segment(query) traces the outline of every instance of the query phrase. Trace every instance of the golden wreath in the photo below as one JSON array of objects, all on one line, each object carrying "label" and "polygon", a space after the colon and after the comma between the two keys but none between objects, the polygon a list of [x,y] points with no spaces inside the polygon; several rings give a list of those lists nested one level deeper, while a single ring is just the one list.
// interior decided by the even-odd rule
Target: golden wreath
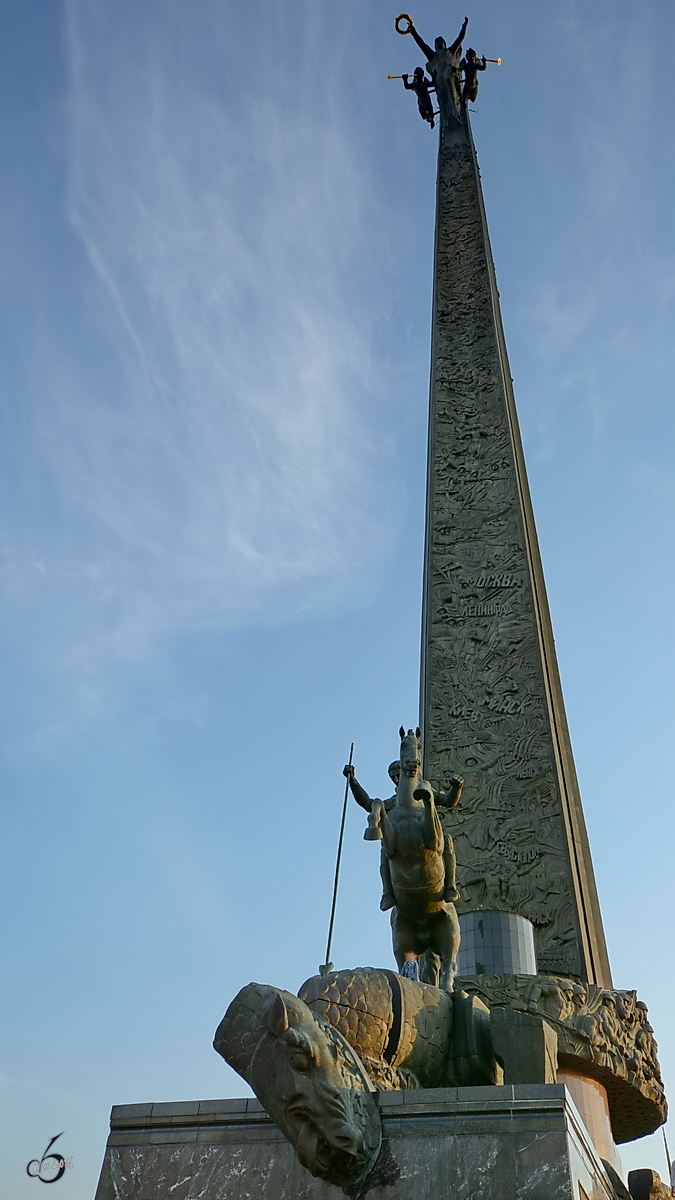
[{"label": "golden wreath", "polygon": [[[409,34],[414,27],[414,23],[411,17],[405,13],[401,13],[395,20],[395,27],[397,32],[401,35]],[[399,28],[399,22],[407,20],[408,24],[406,28]]]}]

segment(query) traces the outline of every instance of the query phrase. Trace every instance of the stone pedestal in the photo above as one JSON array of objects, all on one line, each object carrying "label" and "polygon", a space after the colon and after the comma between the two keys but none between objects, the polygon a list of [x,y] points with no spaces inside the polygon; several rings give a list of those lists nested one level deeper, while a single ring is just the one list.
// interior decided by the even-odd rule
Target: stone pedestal
[{"label": "stone pedestal", "polygon": [[[552,1200],[616,1200],[616,1194],[565,1087],[559,1084],[445,1089],[379,1093],[389,1175],[398,1175],[394,1182],[368,1190],[367,1200]],[[254,1098],[174,1103],[122,1105],[112,1109],[111,1130],[95,1200],[261,1200],[345,1200],[340,1190],[313,1177],[300,1165],[295,1153]]]}]

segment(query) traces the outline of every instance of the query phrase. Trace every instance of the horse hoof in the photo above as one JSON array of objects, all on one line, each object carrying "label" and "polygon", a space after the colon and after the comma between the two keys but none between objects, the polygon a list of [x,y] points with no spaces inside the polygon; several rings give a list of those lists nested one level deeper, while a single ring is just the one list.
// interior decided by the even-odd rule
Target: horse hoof
[{"label": "horse hoof", "polygon": [[384,895],[380,902],[380,910],[384,912],[389,910],[394,907],[396,902],[394,897],[389,895]]},{"label": "horse hoof", "polygon": [[363,835],[365,840],[382,840],[383,835],[380,828],[367,828]]}]

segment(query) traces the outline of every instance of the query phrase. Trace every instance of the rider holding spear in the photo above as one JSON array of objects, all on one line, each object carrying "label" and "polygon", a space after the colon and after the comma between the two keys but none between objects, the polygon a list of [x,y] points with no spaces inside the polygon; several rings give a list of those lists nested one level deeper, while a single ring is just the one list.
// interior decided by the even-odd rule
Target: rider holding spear
[{"label": "rider holding spear", "polygon": [[[350,761],[343,769],[343,774],[347,779],[349,788],[356,801],[369,815],[377,803],[383,803],[386,811],[390,811],[396,802],[401,770],[400,760],[396,760],[388,766],[388,774],[395,788],[394,795],[382,802],[376,799],[372,799],[356,778],[354,767]],[[454,902],[460,898],[456,885],[456,861],[452,837],[446,833],[444,854],[446,873],[446,888],[445,901]],[[456,775],[451,778],[448,788],[445,792],[433,791],[436,805],[446,809],[451,809],[456,807],[461,797],[464,781],[462,777]],[[381,856],[380,871],[383,888],[383,893],[380,907],[382,911],[386,911],[394,906],[395,902],[388,860],[383,852]]]}]

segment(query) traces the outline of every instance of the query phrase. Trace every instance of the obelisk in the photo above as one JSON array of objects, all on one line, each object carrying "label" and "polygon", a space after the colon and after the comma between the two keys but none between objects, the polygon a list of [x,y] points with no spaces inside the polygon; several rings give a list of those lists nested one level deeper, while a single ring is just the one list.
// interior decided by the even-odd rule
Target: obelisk
[{"label": "obelisk", "polygon": [[438,164],[421,685],[421,712],[427,776],[439,787],[455,772],[465,776],[462,802],[449,821],[458,859],[459,912],[493,910],[522,914],[534,923],[539,971],[611,987],[611,976],[589,847],[572,752],[510,374],[478,166],[468,115],[465,107],[459,118],[442,124]]}]

